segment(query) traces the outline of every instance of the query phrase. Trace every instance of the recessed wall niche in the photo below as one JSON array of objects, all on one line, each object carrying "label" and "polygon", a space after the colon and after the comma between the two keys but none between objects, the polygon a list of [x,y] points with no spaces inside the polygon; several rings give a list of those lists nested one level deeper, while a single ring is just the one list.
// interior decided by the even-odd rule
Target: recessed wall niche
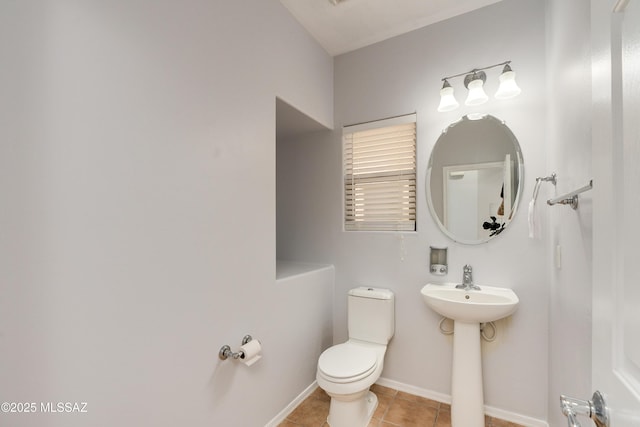
[{"label": "recessed wall niche", "polygon": [[327,172],[333,168],[327,167],[331,160],[331,148],[328,142],[331,136],[331,130],[281,99],[276,99],[276,278],[282,277],[284,262],[309,263],[321,263],[327,261],[323,251],[328,245],[328,211],[330,203],[323,203],[331,193],[327,181]]}]

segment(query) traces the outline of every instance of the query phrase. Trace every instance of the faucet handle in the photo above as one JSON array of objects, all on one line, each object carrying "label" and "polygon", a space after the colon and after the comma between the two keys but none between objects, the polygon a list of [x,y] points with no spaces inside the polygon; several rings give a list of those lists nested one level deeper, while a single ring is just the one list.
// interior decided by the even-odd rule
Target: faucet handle
[{"label": "faucet handle", "polygon": [[580,423],[576,418],[577,415],[584,415],[589,417],[593,420],[597,427],[609,427],[610,423],[609,410],[604,399],[603,394],[599,391],[595,391],[591,401],[586,401],[562,395],[560,396],[560,400],[562,412],[568,419],[568,425],[571,427],[580,427]]},{"label": "faucet handle", "polygon": [[472,269],[472,267],[468,264],[466,264],[463,268],[463,272],[466,273],[471,273]]}]

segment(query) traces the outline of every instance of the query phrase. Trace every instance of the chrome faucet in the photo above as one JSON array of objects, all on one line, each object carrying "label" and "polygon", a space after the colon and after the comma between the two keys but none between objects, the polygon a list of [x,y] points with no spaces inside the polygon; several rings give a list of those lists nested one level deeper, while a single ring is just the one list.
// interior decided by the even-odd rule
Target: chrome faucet
[{"label": "chrome faucet", "polygon": [[480,287],[474,284],[473,285],[472,271],[472,267],[468,264],[463,267],[463,283],[456,285],[456,289],[473,290],[480,290]]}]

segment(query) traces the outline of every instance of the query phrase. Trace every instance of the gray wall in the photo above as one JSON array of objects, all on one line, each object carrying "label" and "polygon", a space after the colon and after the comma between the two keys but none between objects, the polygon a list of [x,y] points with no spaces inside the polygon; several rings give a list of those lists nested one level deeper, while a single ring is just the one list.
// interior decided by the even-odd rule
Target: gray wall
[{"label": "gray wall", "polygon": [[[333,120],[333,61],[277,1],[40,0],[0,2],[0,191],[2,202],[0,217],[0,401],[41,402],[88,402],[88,414],[3,414],[1,424],[16,426],[260,426],[268,422],[314,380],[317,356],[331,338],[331,281],[302,290],[275,283],[275,98],[281,96],[330,128]],[[264,358],[252,367],[217,359],[222,344],[237,347],[246,332],[263,341]]]},{"label": "gray wall", "polygon": [[337,177],[327,177],[327,171],[337,160],[331,150],[326,138],[330,131],[319,131],[306,134],[277,139],[277,259],[328,263],[332,261],[331,217],[339,213],[332,202],[335,198],[335,189],[325,184],[326,180],[332,181]]},{"label": "gray wall", "polygon": [[[592,233],[593,191],[580,195],[580,206],[577,212],[566,206],[550,207],[551,233],[547,249],[550,268],[550,290],[549,371],[549,421],[552,426],[566,425],[566,418],[562,415],[558,401],[560,394],[591,397],[591,360],[592,254],[593,238]],[[592,176],[592,154],[591,131],[592,122],[591,71],[590,2],[573,1],[549,1],[548,14],[547,46],[549,107],[547,111],[549,151],[548,171],[555,171],[558,175],[557,189],[547,184],[540,194],[553,197],[583,187]],[[558,249],[561,253],[561,266],[556,265],[554,258]]]},{"label": "gray wall", "polygon": [[[336,265],[335,314],[335,342],[346,340],[346,294],[348,289],[360,285],[391,288],[396,294],[396,333],[388,349],[383,377],[418,392],[442,398],[450,393],[451,355],[452,339],[439,333],[438,326],[439,317],[425,306],[419,294],[421,287],[429,281],[457,281],[461,279],[463,264],[473,265],[478,284],[511,287],[519,295],[521,303],[515,315],[498,323],[499,338],[494,343],[484,343],[485,403],[501,410],[543,420],[547,414],[548,320],[549,288],[548,229],[542,240],[528,240],[526,204],[530,198],[535,177],[547,173],[545,45],[545,3],[535,0],[509,0],[335,58],[335,130],[322,145],[314,144],[307,154],[326,161],[323,178],[315,180],[315,187],[303,188],[307,193],[318,194],[320,201],[330,203],[330,209],[323,205],[310,221],[329,222],[331,240],[329,253],[319,255],[316,247],[301,242],[291,254],[300,260],[309,261],[316,255]],[[467,246],[453,243],[438,229],[427,208],[424,184],[429,155],[442,130],[462,115],[475,112],[489,113],[505,121],[519,140],[525,161],[524,202],[509,228],[496,239],[482,246]],[[418,120],[418,213],[416,233],[342,232],[341,126],[416,112]],[[481,107],[463,107],[451,113],[437,113],[441,77],[511,59],[523,92],[519,97],[505,101],[492,99]],[[449,247],[450,274],[444,278],[429,275],[429,245]],[[500,68],[488,71],[487,93],[493,94],[497,88]],[[460,100],[465,96],[461,78],[452,82]],[[548,210],[540,212],[545,230]]]}]

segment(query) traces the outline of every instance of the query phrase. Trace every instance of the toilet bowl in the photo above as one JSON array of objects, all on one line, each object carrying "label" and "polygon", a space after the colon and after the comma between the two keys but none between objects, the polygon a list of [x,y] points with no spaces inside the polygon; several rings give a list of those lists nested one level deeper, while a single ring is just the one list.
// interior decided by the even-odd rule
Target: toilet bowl
[{"label": "toilet bowl", "polygon": [[371,419],[378,403],[378,399],[368,388],[379,379],[382,372],[387,345],[394,332],[394,300],[393,293],[387,289],[365,288],[351,289],[348,297],[349,341],[326,349],[319,358],[316,378],[318,384],[331,398],[329,415],[326,422],[332,427],[366,427]]},{"label": "toilet bowl", "polygon": [[329,417],[327,421],[331,427],[356,426],[366,426],[374,413],[378,403],[376,395],[369,391],[369,387],[379,379],[383,366],[383,360],[386,350],[386,346],[350,340],[345,343],[334,346],[323,352],[319,359],[318,364],[317,380],[318,384],[332,399]]}]

